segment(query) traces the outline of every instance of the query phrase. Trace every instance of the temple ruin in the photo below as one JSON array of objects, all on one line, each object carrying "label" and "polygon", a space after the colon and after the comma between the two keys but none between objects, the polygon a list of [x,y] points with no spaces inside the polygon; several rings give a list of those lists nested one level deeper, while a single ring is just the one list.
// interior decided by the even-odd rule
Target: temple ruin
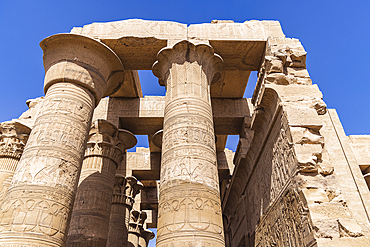
[{"label": "temple ruin", "polygon": [[[155,234],[148,228],[157,228],[156,247],[182,247],[327,246],[370,246],[370,136],[346,136],[336,111],[327,108],[318,86],[312,82],[306,67],[306,52],[298,39],[286,38],[278,21],[248,21],[241,23],[226,21],[189,25],[172,22],[133,19],[106,23],[94,23],[72,29],[70,33],[52,35],[41,42],[45,70],[44,97],[27,101],[29,109],[17,119],[0,124],[0,246],[17,247],[75,246],[146,247]],[[166,91],[166,96],[143,96],[138,70],[151,70]],[[243,98],[251,71],[257,71],[258,77],[252,98]],[[149,148],[138,147],[135,152],[125,152],[137,144],[136,135],[148,135]],[[236,153],[225,148],[228,135],[240,135]]]}]

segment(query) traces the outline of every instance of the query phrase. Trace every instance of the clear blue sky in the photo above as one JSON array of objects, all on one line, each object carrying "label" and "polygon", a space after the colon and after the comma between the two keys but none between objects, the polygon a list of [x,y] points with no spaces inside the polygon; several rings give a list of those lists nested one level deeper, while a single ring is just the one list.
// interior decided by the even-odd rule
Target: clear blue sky
[{"label": "clear blue sky", "polygon": [[[217,0],[209,1],[194,0],[182,1],[139,1],[93,1],[68,1],[37,1],[1,0],[0,5],[0,116],[0,122],[16,118],[27,109],[25,100],[43,95],[43,81],[44,71],[42,63],[42,51],[38,44],[45,37],[58,33],[68,32],[75,26],[81,26],[94,22],[105,22],[133,18],[175,21],[188,24],[199,23],[207,23],[214,19],[241,21],[254,19],[259,20],[279,20],[287,37],[299,38],[308,53],[307,67],[314,84],[318,84],[324,95],[324,100],[330,109],[336,107],[347,134],[365,134],[370,132],[370,109],[368,104],[370,95],[369,71],[370,63],[370,0],[347,1],[343,0],[337,1],[266,1],[262,0],[224,1]],[[143,86],[144,94],[163,94],[163,88],[158,87],[157,82],[151,78],[150,74],[146,73],[141,80],[149,86]]]}]

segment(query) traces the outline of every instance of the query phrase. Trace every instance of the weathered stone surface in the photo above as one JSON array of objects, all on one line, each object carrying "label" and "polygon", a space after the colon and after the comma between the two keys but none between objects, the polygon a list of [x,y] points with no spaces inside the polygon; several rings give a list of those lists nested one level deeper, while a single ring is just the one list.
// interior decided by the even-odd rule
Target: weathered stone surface
[{"label": "weathered stone surface", "polygon": [[[146,134],[151,136],[159,130],[163,129],[163,122],[165,103],[165,98],[162,96],[146,96],[143,98],[130,99],[124,98],[108,98],[102,99],[98,106],[95,110],[93,120],[101,118],[106,119],[117,126],[128,130],[135,134]],[[212,98],[212,109],[216,135],[220,135],[239,134],[242,127],[244,125],[250,126],[251,116],[254,111],[249,99],[222,99]]]},{"label": "weathered stone surface", "polygon": [[38,108],[40,107],[42,102],[44,99],[44,97],[40,97],[35,99],[30,99],[26,101],[26,103],[29,108],[26,112],[22,113],[23,114],[19,117],[19,121],[31,128],[32,128],[36,119],[37,115]]},{"label": "weathered stone surface", "polygon": [[105,246],[107,242],[112,198],[116,168],[123,158],[123,154],[127,148],[130,148],[137,144],[135,136],[131,133],[122,129],[118,130],[114,125],[105,120],[101,119],[93,122],[89,135],[76,196],[67,241],[67,246],[79,246],[83,245],[98,246]]},{"label": "weathered stone surface", "polygon": [[[179,42],[171,48],[163,49],[158,55],[158,60],[153,67],[153,72],[166,86],[166,103],[164,119],[162,152],[160,193],[158,215],[157,246],[162,246],[182,244],[191,241],[196,245],[206,244],[216,246],[225,246],[224,242],[217,171],[215,141],[211,108],[209,86],[222,65],[222,60],[209,45],[195,45],[189,42]],[[197,237],[193,236],[193,231],[197,231]]]},{"label": "weathered stone surface", "polygon": [[109,224],[109,229],[107,242],[106,246],[113,247],[128,246],[128,236],[130,229],[130,213],[135,202],[134,198],[140,191],[143,187],[142,183],[138,181],[135,177],[129,176],[125,177],[121,175],[116,174],[114,182],[114,185],[112,201]]},{"label": "weathered stone surface", "polygon": [[136,70],[126,70],[124,73],[124,79],[122,84],[116,92],[110,95],[110,97],[118,97],[137,98],[137,97],[141,98],[143,97],[138,71]]},{"label": "weathered stone surface", "polygon": [[41,44],[44,51],[45,81],[45,88],[46,96],[38,110],[38,116],[16,171],[0,212],[1,228],[0,245],[7,246],[23,245],[54,246],[63,246],[65,242],[81,167],[93,111],[97,103],[103,95],[112,93],[122,82],[123,68],[117,56],[106,46],[100,42],[84,36],[69,34],[58,34],[45,39]]},{"label": "weathered stone surface", "polygon": [[2,203],[11,181],[28,139],[31,129],[17,120],[14,120],[6,122],[0,123],[0,204]]},{"label": "weathered stone surface", "polygon": [[[318,86],[312,83],[306,64],[306,52],[298,39],[285,38],[279,23],[275,21],[247,21],[243,23],[215,20],[211,23],[190,25],[161,21],[147,21],[135,19],[108,23],[96,23],[73,29],[71,34],[61,34],[50,37],[40,44],[44,50],[45,80],[46,97],[28,101],[29,109],[20,118],[18,122],[33,129],[0,211],[0,246],[64,246],[73,203],[75,203],[67,246],[106,246],[147,246],[153,234],[147,227],[158,227],[157,246],[176,246],[370,246],[370,161],[368,136],[346,136],[335,111],[328,110]],[[0,163],[7,172],[13,169],[27,139],[0,123]],[[153,70],[167,91],[165,97],[143,97],[137,70]],[[123,149],[135,145],[133,134],[117,129],[127,129],[134,134],[148,135],[150,148],[137,148],[135,152],[126,154]],[[251,70],[258,71],[258,78],[252,99],[242,99]],[[235,154],[225,148],[227,135],[239,134],[240,140]],[[2,196],[11,180],[7,176]],[[95,124],[89,136],[91,118]],[[80,173],[80,186],[74,199]],[[4,178],[0,175],[0,186]],[[85,158],[81,169],[84,150]]]}]

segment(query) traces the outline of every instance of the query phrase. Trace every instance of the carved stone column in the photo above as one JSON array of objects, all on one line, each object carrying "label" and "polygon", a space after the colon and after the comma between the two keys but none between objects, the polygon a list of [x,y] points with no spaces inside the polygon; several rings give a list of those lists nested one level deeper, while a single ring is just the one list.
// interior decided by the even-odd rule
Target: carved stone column
[{"label": "carved stone column", "polygon": [[154,238],[154,236],[155,236],[153,232],[145,228],[143,227],[145,226],[140,226],[140,233],[138,246],[141,247],[147,247],[150,240]]},{"label": "carved stone column", "polygon": [[125,178],[123,175],[116,174],[114,185],[113,195],[112,202],[110,219],[109,226],[109,232],[108,236],[107,247],[117,247],[128,246],[128,233],[130,217],[130,212],[134,203],[134,198],[140,191],[143,187],[142,183],[138,181],[135,177],[129,176]]},{"label": "carved stone column", "polygon": [[132,210],[130,215],[130,219],[128,231],[128,246],[131,247],[138,247],[139,245],[139,239],[141,231],[141,229],[147,217],[146,213],[145,212],[141,212],[134,210]]},{"label": "carved stone column", "polygon": [[123,75],[123,67],[117,56],[106,46],[100,42],[84,36],[69,34],[58,34],[45,39],[40,43],[44,51],[45,81],[45,98],[38,111],[34,126],[3,203],[0,214],[0,246],[64,246],[65,242],[79,177],[92,117],[93,110],[98,103],[102,96],[112,93],[122,81]]},{"label": "carved stone column", "polygon": [[67,240],[67,246],[106,246],[107,239],[108,235],[112,196],[113,191],[115,174],[118,164],[122,161],[125,150],[136,145],[136,138],[131,132],[124,130],[119,130],[112,124],[105,120],[99,119],[93,123],[91,128],[81,172],[79,184],[74,205],[70,227]]},{"label": "carved stone column", "polygon": [[0,206],[2,203],[5,195],[9,187],[18,163],[20,159],[23,152],[24,147],[28,139],[31,129],[18,121],[13,120],[6,122],[0,123]]},{"label": "carved stone column", "polygon": [[171,48],[163,48],[158,55],[158,60],[153,66],[153,73],[158,77],[161,84],[166,86],[166,103],[165,107],[162,152],[158,219],[157,246],[179,246],[191,244],[193,246],[224,246],[224,241],[217,166],[213,118],[210,97],[210,84],[219,78],[222,59],[214,53],[213,48],[206,44],[195,45],[187,41],[183,41],[176,44]]}]

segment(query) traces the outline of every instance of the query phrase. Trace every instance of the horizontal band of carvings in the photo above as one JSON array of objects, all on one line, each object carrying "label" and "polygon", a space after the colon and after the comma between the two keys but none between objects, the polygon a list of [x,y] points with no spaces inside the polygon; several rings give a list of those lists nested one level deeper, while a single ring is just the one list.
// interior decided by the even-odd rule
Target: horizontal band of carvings
[{"label": "horizontal band of carvings", "polygon": [[2,151],[4,150],[0,150],[0,158],[6,158],[18,160],[21,158],[22,153],[18,153],[10,152],[7,150],[3,152]]},{"label": "horizontal band of carvings", "polygon": [[122,161],[123,157],[123,153],[124,151],[108,142],[101,142],[95,143],[97,142],[87,142],[87,147],[85,151],[85,158],[93,156],[103,157],[107,158],[111,160],[118,166],[121,161]]},{"label": "horizontal band of carvings", "polygon": [[216,166],[216,159],[215,154],[216,156],[215,150],[208,146],[193,144],[192,142],[192,144],[173,147],[170,151],[163,153],[161,159],[163,163],[167,163],[175,160],[179,158],[181,158],[185,159],[189,157],[191,158],[198,159],[204,161],[210,162]]},{"label": "horizontal band of carvings", "polygon": [[113,197],[112,202],[114,203],[118,203],[125,204],[133,206],[131,205],[134,203],[134,199],[137,194],[141,192],[139,191],[144,187],[142,183],[135,178],[136,177],[130,176],[124,177],[123,175],[117,174],[115,176],[113,193]]},{"label": "horizontal band of carvings", "polygon": [[135,201],[132,197],[128,197],[128,196],[122,194],[118,194],[114,193],[112,197],[112,203],[115,204],[122,204],[126,205],[131,208],[132,208],[133,205]]},{"label": "horizontal band of carvings", "polygon": [[123,159],[123,155],[126,149],[135,146],[137,141],[135,136],[130,132],[126,130],[119,129],[112,123],[106,120],[102,119],[98,119],[93,122],[90,131],[85,152],[85,158],[93,156],[103,157],[107,158],[111,160],[118,166]]},{"label": "horizontal band of carvings", "polygon": [[[49,97],[43,100],[38,107],[38,116],[42,116],[42,118],[38,118],[34,121],[36,126],[40,121],[45,121],[53,123],[57,122],[61,124],[63,123],[79,126],[86,128],[91,126],[88,126],[89,116],[89,112],[93,107],[90,102],[85,102],[84,98],[77,97],[73,98],[67,96],[61,97]],[[55,114],[63,114],[64,118],[62,119],[56,119]],[[49,91],[49,95],[53,92]],[[71,91],[68,91],[69,95],[70,95]],[[66,87],[62,89],[67,90]]]}]

